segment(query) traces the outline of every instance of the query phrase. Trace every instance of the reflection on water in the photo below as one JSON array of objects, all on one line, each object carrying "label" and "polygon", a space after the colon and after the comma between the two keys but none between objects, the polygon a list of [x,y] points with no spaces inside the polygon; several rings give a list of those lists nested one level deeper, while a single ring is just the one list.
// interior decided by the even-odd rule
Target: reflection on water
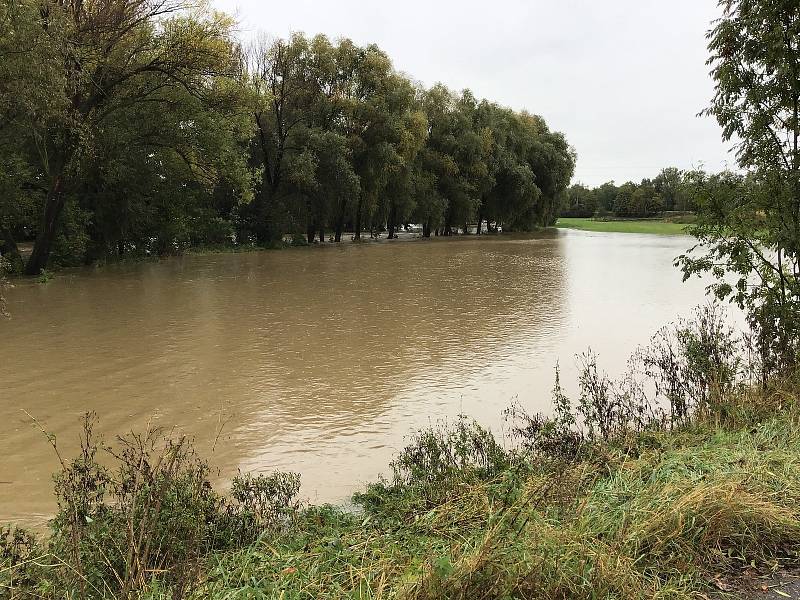
[{"label": "reflection on water", "polygon": [[611,371],[621,368],[634,345],[645,342],[656,328],[703,300],[701,283],[682,284],[671,260],[689,244],[688,238],[554,231],[530,237],[459,238],[363,245],[346,244],[287,251],[183,257],[159,262],[70,273],[44,285],[23,282],[7,294],[13,319],[0,325],[5,352],[0,367],[0,456],[0,520],[35,521],[52,512],[50,475],[58,465],[51,449],[23,411],[28,411],[55,433],[66,452],[74,451],[81,413],[96,410],[107,437],[154,423],[194,435],[200,451],[222,469],[222,478],[241,470],[292,469],[302,472],[305,495],[316,501],[339,501],[384,469],[410,429],[463,411],[501,431],[501,412],[515,396],[529,407],[547,409],[555,362],[560,362],[567,382],[574,371],[574,355],[591,345]]}]

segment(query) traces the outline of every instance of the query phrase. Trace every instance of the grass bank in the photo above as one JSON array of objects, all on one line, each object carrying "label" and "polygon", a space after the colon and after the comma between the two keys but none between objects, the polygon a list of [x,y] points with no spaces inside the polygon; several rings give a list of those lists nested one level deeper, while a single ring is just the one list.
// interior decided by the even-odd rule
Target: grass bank
[{"label": "grass bank", "polygon": [[596,232],[611,232],[668,235],[678,235],[685,234],[687,225],[685,224],[656,220],[595,220],[591,218],[560,218],[556,224],[557,228],[573,229]]},{"label": "grass bank", "polygon": [[[128,551],[124,534],[112,543],[113,532],[95,529],[89,539],[105,556],[82,547],[84,587],[70,564],[69,538],[57,539],[52,547],[7,532],[0,567],[0,583],[10,598],[118,597],[161,598],[542,598],[700,598],[718,588],[731,589],[755,572],[767,572],[796,562],[800,545],[800,425],[794,392],[779,389],[759,399],[764,413],[726,423],[703,422],[672,432],[646,432],[618,443],[593,447],[578,460],[526,464],[510,459],[507,453],[491,446],[481,429],[464,422],[452,437],[417,437],[402,459],[420,461],[425,453],[461,445],[462,464],[399,480],[377,483],[356,499],[362,509],[354,513],[330,506],[304,507],[286,502],[273,516],[270,526],[253,512],[242,524],[256,535],[246,545],[170,557],[172,565],[156,564],[137,573],[138,582],[122,594],[127,571],[113,553]],[[100,520],[97,514],[81,514],[86,533]],[[179,552],[159,545],[169,541],[158,536],[151,538],[159,553]],[[186,510],[170,519],[200,519],[202,513]],[[192,541],[183,531],[182,545]]]}]

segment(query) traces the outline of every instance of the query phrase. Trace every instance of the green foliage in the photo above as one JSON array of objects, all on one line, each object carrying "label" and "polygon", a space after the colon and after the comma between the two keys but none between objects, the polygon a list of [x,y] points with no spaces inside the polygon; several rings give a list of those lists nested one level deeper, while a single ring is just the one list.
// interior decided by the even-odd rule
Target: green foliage
[{"label": "green foliage", "polygon": [[[388,56],[377,46],[296,34],[287,39],[261,40],[245,51],[233,39],[231,18],[179,0],[114,0],[110,3],[36,2],[25,0],[0,6],[0,108],[7,118],[0,132],[0,251],[15,269],[36,276],[46,267],[78,265],[128,255],[136,257],[178,253],[191,246],[244,244],[277,245],[288,235],[304,234],[309,243],[326,241],[326,230],[339,242],[346,229],[358,240],[364,230],[375,236],[386,230],[390,238],[411,219],[447,234],[478,220],[513,229],[529,229],[552,222],[576,160],[562,134],[549,131],[542,118],[479,101],[468,91],[458,96],[440,85],[424,91],[395,70]],[[16,241],[34,241],[33,251],[24,268]]]},{"label": "green foliage", "polygon": [[43,574],[41,568],[34,562],[42,558],[43,554],[38,540],[31,532],[12,526],[1,526],[0,531],[0,589],[8,589],[13,598],[15,589],[27,590],[36,589]]},{"label": "green foliage", "polygon": [[590,189],[581,184],[576,184],[567,189],[564,203],[559,212],[562,217],[574,218],[603,217],[611,215],[621,218],[643,218],[659,216],[669,213],[690,211],[695,208],[693,194],[694,172],[686,172],[673,168],[664,168],[654,180],[644,179],[638,184],[628,182],[618,187],[612,182],[608,182],[597,188]]},{"label": "green foliage", "polygon": [[52,271],[43,268],[36,279],[37,283],[43,284],[47,283],[53,279],[55,275]]},{"label": "green foliage", "polygon": [[6,273],[10,270],[9,262],[0,254],[0,318],[7,318],[9,315],[6,304],[6,300],[3,294],[4,289],[7,285],[7,281],[5,277]]},{"label": "green foliage", "polygon": [[226,506],[228,523],[224,531],[225,536],[232,536],[239,544],[246,540],[253,541],[264,532],[277,532],[287,530],[293,526],[301,505],[297,498],[300,488],[300,478],[298,474],[278,472],[267,475],[261,474],[254,476],[250,474],[240,475],[233,479],[230,496],[233,501]]},{"label": "green foliage", "polygon": [[584,434],[578,429],[576,415],[571,400],[564,394],[560,380],[560,369],[556,365],[555,374],[555,384],[552,393],[553,408],[551,415],[547,416],[541,413],[530,414],[517,402],[504,412],[506,418],[511,424],[511,434],[520,442],[523,449],[530,455],[543,459],[555,459],[559,461],[572,461],[578,457],[586,441]]},{"label": "green foliage", "polygon": [[411,441],[391,464],[395,484],[404,485],[422,485],[441,484],[456,475],[463,476],[467,471],[474,472],[477,478],[490,477],[499,473],[508,466],[508,456],[489,431],[462,415],[452,427],[445,424],[419,431],[413,436]]},{"label": "green foliage", "polygon": [[741,174],[727,173],[709,177],[700,172],[693,177],[698,193],[698,221],[691,231],[698,239],[697,246],[678,260],[686,278],[698,274],[709,273],[716,279],[710,290],[718,297],[730,299],[746,310],[755,335],[756,348],[762,359],[762,383],[772,375],[797,363],[800,305],[800,231],[797,225],[797,215],[800,211],[800,92],[798,72],[800,53],[796,40],[800,31],[800,8],[793,3],[749,0],[720,1],[723,15],[709,34],[710,63],[715,84],[715,95],[705,114],[715,117],[722,128],[724,139],[734,141]]},{"label": "green foliage", "polygon": [[698,308],[692,319],[679,321],[659,330],[646,346],[639,348],[629,359],[627,372],[616,381],[598,368],[597,356],[590,350],[578,357],[578,375],[579,397],[574,405],[561,389],[559,368],[556,369],[552,414],[529,414],[517,403],[504,413],[511,424],[511,432],[526,451],[539,458],[572,461],[584,457],[586,447],[599,441],[610,443],[645,431],[681,427],[700,417],[723,421],[731,418],[725,400],[736,394],[747,383],[752,367],[746,359],[747,343],[727,323],[726,316],[715,303]]},{"label": "green foliage", "polygon": [[720,412],[720,399],[728,397],[734,389],[745,381],[746,371],[744,358],[745,342],[727,323],[726,317],[717,304],[709,304],[697,310],[694,319],[687,321],[681,321],[656,333],[647,347],[639,349],[634,357],[635,366],[652,382],[657,404],[670,407],[669,422],[675,424],[684,423],[697,412],[710,412],[719,417],[725,417]]},{"label": "green foliage", "polygon": [[299,475],[288,473],[235,477],[229,498],[215,493],[209,483],[210,469],[207,463],[196,456],[188,439],[167,439],[157,428],[120,437],[115,447],[105,447],[94,434],[95,416],[86,415],[79,455],[70,461],[62,457],[54,435],[47,435],[62,465],[54,479],[58,510],[50,524],[52,533],[43,543],[21,530],[0,529],[0,581],[6,587],[19,587],[22,593],[47,595],[62,588],[83,598],[126,597],[147,588],[154,580],[180,597],[190,593],[203,560],[210,552],[244,547],[268,534],[277,535],[293,530],[301,506],[297,499]]}]

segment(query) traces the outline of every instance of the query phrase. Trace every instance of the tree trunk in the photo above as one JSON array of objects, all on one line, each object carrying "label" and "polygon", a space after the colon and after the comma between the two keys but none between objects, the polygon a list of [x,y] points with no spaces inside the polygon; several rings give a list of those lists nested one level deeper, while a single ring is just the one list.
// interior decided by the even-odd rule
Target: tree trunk
[{"label": "tree trunk", "polygon": [[315,235],[315,229],[312,223],[307,226],[307,240],[309,244],[313,244],[314,243]]},{"label": "tree trunk", "polygon": [[393,203],[389,210],[389,214],[387,223],[388,239],[393,239],[396,237],[395,232],[396,226],[395,222],[396,218],[396,210]]},{"label": "tree trunk", "polygon": [[267,224],[268,216],[268,208],[272,194],[271,179],[268,175],[268,169],[265,165],[262,176],[260,188],[253,199],[249,211],[253,218],[252,227],[257,243],[262,244],[269,242],[269,233]]},{"label": "tree trunk", "polygon": [[20,272],[22,265],[22,259],[16,243],[10,230],[3,228],[0,231],[0,256],[4,257],[11,265],[12,270],[16,272]]},{"label": "tree trunk", "polygon": [[54,179],[45,201],[44,214],[31,256],[28,261],[24,271],[26,275],[38,275],[47,266],[50,254],[57,230],[57,226],[64,207],[65,200],[63,192],[63,177],[59,174]]},{"label": "tree trunk", "polygon": [[361,240],[361,224],[362,202],[362,198],[360,194],[359,196],[356,211],[354,229],[355,229],[354,236],[354,241]]},{"label": "tree trunk", "polygon": [[325,231],[324,226],[320,226],[319,229],[319,237],[320,243],[324,243],[325,241]]},{"label": "tree trunk", "polygon": [[430,237],[431,233],[430,221],[427,222],[423,223],[422,231],[423,237],[428,238]]},{"label": "tree trunk", "polygon": [[344,227],[344,211],[340,210],[336,218],[334,228],[334,242],[340,242]]}]

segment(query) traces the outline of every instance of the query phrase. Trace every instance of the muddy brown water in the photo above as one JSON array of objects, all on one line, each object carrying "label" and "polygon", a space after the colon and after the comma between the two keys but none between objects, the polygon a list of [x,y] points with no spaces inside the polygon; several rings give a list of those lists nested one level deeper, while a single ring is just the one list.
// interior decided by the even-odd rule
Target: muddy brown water
[{"label": "muddy brown water", "polygon": [[96,410],[105,439],[152,423],[194,436],[199,451],[221,469],[221,484],[238,470],[292,469],[302,473],[303,495],[310,500],[339,502],[384,471],[410,430],[461,413],[474,416],[502,436],[505,427],[501,412],[516,398],[530,409],[548,410],[554,365],[560,361],[567,390],[574,390],[575,355],[591,345],[610,372],[621,370],[630,352],[664,324],[703,301],[702,282],[683,284],[671,261],[692,243],[689,237],[552,231],[528,237],[475,237],[317,247],[276,252],[182,256],[158,262],[72,271],[44,284],[21,282],[6,293],[13,319],[0,322],[3,351],[0,366],[0,520],[41,525],[54,510],[51,477],[59,462],[27,411],[55,434],[66,455],[74,452],[82,413]]}]

